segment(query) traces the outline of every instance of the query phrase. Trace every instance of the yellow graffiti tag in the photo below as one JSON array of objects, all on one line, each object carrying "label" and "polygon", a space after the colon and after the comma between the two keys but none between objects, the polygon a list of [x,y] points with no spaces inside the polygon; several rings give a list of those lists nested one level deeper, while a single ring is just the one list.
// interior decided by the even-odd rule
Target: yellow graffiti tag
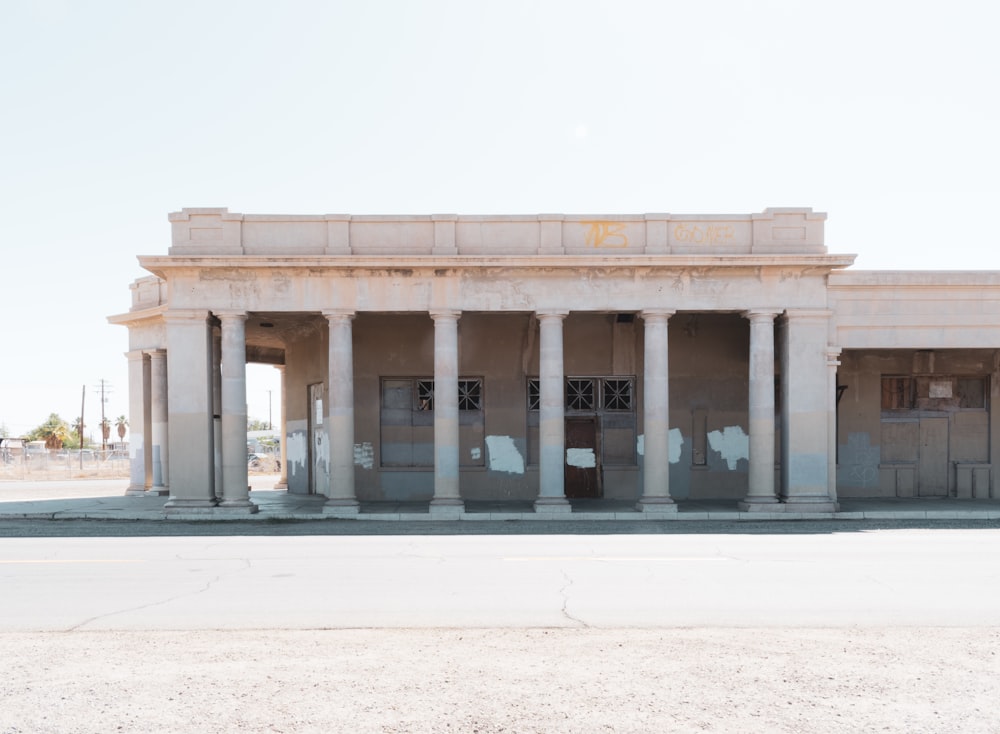
[{"label": "yellow graffiti tag", "polygon": [[586,245],[596,248],[628,248],[628,240],[625,230],[626,225],[623,223],[594,221],[582,223],[589,226],[586,237]]},{"label": "yellow graffiti tag", "polygon": [[680,224],[674,228],[674,236],[677,242],[690,242],[698,244],[712,244],[728,242],[734,239],[736,229],[731,225],[710,225],[704,226]]}]

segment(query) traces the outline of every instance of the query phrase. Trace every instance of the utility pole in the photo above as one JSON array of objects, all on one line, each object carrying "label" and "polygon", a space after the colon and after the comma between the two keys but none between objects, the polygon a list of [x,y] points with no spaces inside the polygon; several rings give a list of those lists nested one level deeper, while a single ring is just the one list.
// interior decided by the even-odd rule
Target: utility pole
[{"label": "utility pole", "polygon": [[86,385],[82,386],[81,408],[78,428],[79,440],[79,466],[81,473],[83,469],[83,457],[84,435],[84,425]]},{"label": "utility pole", "polygon": [[111,386],[106,380],[102,378],[99,385],[94,387],[100,391],[101,407],[101,420],[100,424],[102,440],[102,458],[106,456],[107,448],[107,439],[109,428],[106,421],[105,412],[105,408],[108,398],[107,396],[112,392]]}]

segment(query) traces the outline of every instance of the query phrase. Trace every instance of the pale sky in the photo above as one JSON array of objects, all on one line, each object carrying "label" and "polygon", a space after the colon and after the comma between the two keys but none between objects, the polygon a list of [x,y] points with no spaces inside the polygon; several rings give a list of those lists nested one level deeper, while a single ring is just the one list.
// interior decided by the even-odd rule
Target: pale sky
[{"label": "pale sky", "polygon": [[[126,330],[105,320],[129,309],[129,282],[143,275],[135,256],[166,254],[170,235],[166,214],[184,207],[223,206],[240,213],[461,214],[758,212],[769,206],[806,206],[828,213],[826,240],[830,253],[856,253],[858,269],[1000,269],[997,215],[1000,193],[999,5],[988,2],[691,0],[441,1],[198,1],[4,0],[0,36],[0,308],[0,424],[18,436],[56,412],[69,421],[79,415],[81,387],[87,386],[86,422],[96,429],[101,412],[94,388],[103,377],[112,387],[106,415],[127,414]],[[267,420],[268,389],[277,390],[276,371],[253,369],[247,390],[251,417]]]}]

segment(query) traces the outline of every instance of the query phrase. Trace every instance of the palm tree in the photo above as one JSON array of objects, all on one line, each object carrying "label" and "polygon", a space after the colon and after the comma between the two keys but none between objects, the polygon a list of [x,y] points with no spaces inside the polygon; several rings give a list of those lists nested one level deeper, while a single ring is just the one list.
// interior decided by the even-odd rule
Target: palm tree
[{"label": "palm tree", "polygon": [[125,436],[128,425],[128,421],[126,416],[122,415],[115,419],[115,424],[117,431],[120,440],[123,441]]}]

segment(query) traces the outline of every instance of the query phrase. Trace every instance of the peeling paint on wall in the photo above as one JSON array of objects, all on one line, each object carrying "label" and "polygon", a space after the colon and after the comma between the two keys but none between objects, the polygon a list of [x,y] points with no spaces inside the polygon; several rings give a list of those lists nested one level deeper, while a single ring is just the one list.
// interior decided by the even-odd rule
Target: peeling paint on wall
[{"label": "peeling paint on wall", "polygon": [[369,442],[364,442],[359,444],[354,444],[354,464],[370,471],[374,465],[374,456],[373,445]]},{"label": "peeling paint on wall", "polygon": [[669,431],[669,463],[676,464],[680,462],[682,448],[684,443],[683,436],[679,428],[674,428]]},{"label": "peeling paint on wall", "polygon": [[749,460],[749,440],[747,435],[740,426],[727,426],[721,431],[711,431],[707,435],[711,449],[719,453],[726,462],[729,470],[735,470],[740,459]]},{"label": "peeling paint on wall", "polygon": [[592,468],[596,467],[596,457],[593,449],[589,448],[568,448],[566,451],[566,464],[573,467],[584,468]]},{"label": "peeling paint on wall", "polygon": [[286,457],[291,473],[297,473],[299,467],[305,469],[308,455],[306,434],[303,432],[292,432],[287,438]]},{"label": "peeling paint on wall", "polygon": [[489,457],[489,470],[494,471],[504,472],[512,474],[524,474],[525,468],[523,457],[517,448],[511,436],[486,436],[486,444]]},{"label": "peeling paint on wall", "polygon": [[[680,429],[674,428],[669,431],[668,437],[669,445],[669,454],[668,459],[669,463],[676,464],[680,462],[684,439]],[[637,438],[636,447],[638,456],[644,456],[644,434],[640,434]]]}]

